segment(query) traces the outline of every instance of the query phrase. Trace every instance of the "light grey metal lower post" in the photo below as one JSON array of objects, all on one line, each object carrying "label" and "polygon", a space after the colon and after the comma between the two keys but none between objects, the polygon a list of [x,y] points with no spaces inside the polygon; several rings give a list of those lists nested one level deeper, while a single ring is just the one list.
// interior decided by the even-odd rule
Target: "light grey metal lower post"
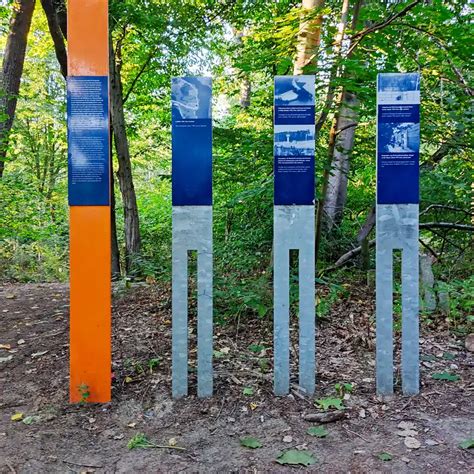
[{"label": "light grey metal lower post", "polygon": [[289,361],[289,252],[294,249],[299,251],[299,386],[308,394],[313,394],[315,386],[315,273],[314,250],[315,229],[314,224],[314,206],[285,206],[274,206],[274,391],[276,395],[285,395],[289,393],[290,370]]},{"label": "light grey metal lower post", "polygon": [[174,206],[172,213],[173,226],[172,237],[172,373],[172,393],[175,398],[186,396],[188,392],[188,272],[187,263],[189,250],[196,250],[198,255],[198,326],[197,341],[198,363],[197,371],[198,381],[198,397],[210,397],[213,392],[213,382],[212,365],[213,303],[212,288],[213,284],[212,221],[212,206]]},{"label": "light grey metal lower post", "polygon": [[376,214],[376,366],[377,393],[381,395],[388,395],[393,394],[393,250],[401,248],[402,254],[402,386],[404,394],[417,394],[419,390],[419,269],[418,237],[419,233],[419,204],[385,204],[377,205]]}]

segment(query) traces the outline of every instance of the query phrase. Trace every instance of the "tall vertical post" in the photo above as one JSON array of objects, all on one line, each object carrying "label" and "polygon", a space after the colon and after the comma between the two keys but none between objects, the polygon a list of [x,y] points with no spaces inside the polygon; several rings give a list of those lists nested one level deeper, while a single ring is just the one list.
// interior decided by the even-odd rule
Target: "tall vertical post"
[{"label": "tall vertical post", "polygon": [[315,230],[314,214],[315,184],[314,166],[315,144],[315,106],[314,99],[315,87],[314,76],[276,76],[275,80],[274,115],[274,391],[276,395],[285,395],[289,393],[290,379],[290,346],[289,325],[290,303],[289,256],[290,250],[297,250],[299,258],[299,386],[307,395],[314,393],[315,385],[315,256],[314,252]]},{"label": "tall vertical post", "polygon": [[172,274],[172,393],[175,398],[187,396],[188,389],[188,251],[197,251],[197,357],[198,397],[210,397],[213,392],[212,352],[213,326],[213,293],[212,212],[212,128],[211,109],[212,87],[211,77],[177,77],[172,80]]},{"label": "tall vertical post", "polygon": [[376,223],[376,371],[377,394],[388,395],[393,393],[393,251],[399,249],[402,253],[402,389],[404,394],[413,395],[419,393],[419,257],[418,250],[419,228],[419,157],[420,135],[420,77],[419,73],[391,74],[378,74],[377,89],[377,190]]},{"label": "tall vertical post", "polygon": [[68,78],[67,82],[68,136],[68,188],[70,212],[70,401],[109,402],[111,397],[111,249],[109,140],[108,0],[68,0]]}]

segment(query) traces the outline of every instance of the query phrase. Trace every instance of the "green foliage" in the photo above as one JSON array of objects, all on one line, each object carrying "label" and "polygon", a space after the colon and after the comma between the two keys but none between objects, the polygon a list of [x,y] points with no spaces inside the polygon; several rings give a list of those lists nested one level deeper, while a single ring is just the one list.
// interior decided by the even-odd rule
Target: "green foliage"
[{"label": "green foliage", "polygon": [[469,439],[462,441],[459,445],[460,448],[465,449],[470,449],[474,448],[474,439]]},{"label": "green foliage", "polygon": [[463,279],[454,279],[449,282],[438,281],[437,286],[437,290],[438,294],[445,294],[448,302],[446,309],[448,320],[453,323],[455,328],[467,332],[473,327],[473,321],[469,318],[474,312],[474,275],[468,277]]},{"label": "green foliage", "polygon": [[431,377],[436,380],[447,381],[454,382],[460,380],[460,376],[446,372],[441,372],[443,373],[433,373]]},{"label": "green foliage", "polygon": [[342,383],[336,383],[334,387],[337,394],[341,397],[342,397],[347,393],[352,393],[353,389],[353,385],[350,383],[346,383],[340,382]]},{"label": "green foliage", "polygon": [[255,449],[259,448],[263,446],[262,444],[257,438],[253,437],[242,437],[244,438],[240,438],[240,445],[251,449]]},{"label": "green foliage", "polygon": [[327,430],[323,427],[321,426],[317,426],[319,427],[312,427],[308,428],[307,433],[308,434],[311,436],[319,438],[324,438],[329,434]]},{"label": "green foliage", "polygon": [[140,448],[144,449],[149,448],[154,448],[155,446],[148,438],[145,434],[141,433],[137,433],[131,438],[127,444],[128,449],[132,450],[133,449]]},{"label": "green foliage", "polygon": [[343,400],[341,398],[335,397],[328,397],[320,399],[319,399],[315,401],[315,405],[319,408],[326,411],[332,408],[339,410],[344,410],[345,408],[343,404]]},{"label": "green foliage", "polygon": [[390,453],[384,452],[377,454],[378,459],[382,460],[380,461],[386,461],[384,462],[390,461],[394,458],[393,457]]},{"label": "green foliage", "polygon": [[307,466],[311,465],[316,464],[317,460],[310,452],[303,450],[287,450],[279,455],[276,461],[278,464],[285,465],[298,465]]},{"label": "green foliage", "polygon": [[83,383],[78,386],[78,390],[80,397],[80,403],[82,404],[86,403],[89,399],[90,395],[90,389],[88,385],[84,383]]}]

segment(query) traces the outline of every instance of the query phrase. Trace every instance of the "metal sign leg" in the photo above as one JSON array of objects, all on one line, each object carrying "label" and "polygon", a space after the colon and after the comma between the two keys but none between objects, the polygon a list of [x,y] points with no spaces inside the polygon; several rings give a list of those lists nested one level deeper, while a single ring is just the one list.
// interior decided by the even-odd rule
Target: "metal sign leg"
[{"label": "metal sign leg", "polygon": [[213,391],[212,355],[213,309],[212,275],[213,269],[212,258],[212,206],[180,206],[173,208],[173,265],[172,286],[173,290],[172,303],[172,389],[173,397],[178,398],[188,394],[188,250],[197,250],[198,254],[198,337],[197,342],[198,364],[198,397],[204,397],[211,396]]},{"label": "metal sign leg", "polygon": [[289,352],[289,304],[289,252],[294,249],[299,250],[299,385],[308,394],[314,393],[315,383],[315,292],[314,233],[314,206],[274,206],[274,391],[276,395],[285,395],[289,393],[290,375]]}]

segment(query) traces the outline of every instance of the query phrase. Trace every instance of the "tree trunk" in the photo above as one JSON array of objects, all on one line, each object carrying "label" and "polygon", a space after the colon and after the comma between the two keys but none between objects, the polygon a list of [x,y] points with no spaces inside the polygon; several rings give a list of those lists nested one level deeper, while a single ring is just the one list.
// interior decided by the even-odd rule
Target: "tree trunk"
[{"label": "tree trunk", "polygon": [[243,108],[247,108],[250,106],[251,100],[251,84],[249,76],[249,74],[245,73],[242,79],[240,91],[240,106]]},{"label": "tree trunk", "polygon": [[60,65],[61,73],[65,79],[67,77],[67,53],[65,43],[65,37],[61,28],[57,11],[55,6],[53,0],[41,0],[41,4],[45,13],[48,22],[48,26],[54,45],[56,56]]},{"label": "tree trunk", "polygon": [[19,0],[13,4],[13,13],[6,45],[0,82],[0,178],[3,176],[4,166],[8,146],[9,134],[12,128],[23,69],[28,35],[30,29],[32,17],[35,5],[35,0]]},{"label": "tree trunk", "polygon": [[433,256],[425,253],[420,253],[420,258],[419,262],[420,268],[421,292],[422,296],[423,309],[429,312],[435,311],[436,307],[436,299],[434,287],[435,281],[434,274],[432,268],[434,261],[435,260]]},{"label": "tree trunk", "polygon": [[[121,273],[120,264],[120,253],[117,236],[116,217],[115,186],[115,181],[113,173],[113,129],[110,125],[109,132],[109,152],[110,158],[109,162],[110,178],[110,192],[111,198],[110,202],[111,222],[111,264],[112,280],[116,280],[120,278]],[[110,116],[109,118],[111,123]]]},{"label": "tree trunk", "polygon": [[[354,104],[357,100],[354,94],[349,95],[344,89],[338,94],[336,102],[336,113],[329,134],[327,161],[324,171],[323,178],[323,186],[321,197],[318,202],[316,221],[315,259],[318,259],[322,230],[324,223],[323,218],[325,205],[334,158],[339,134],[354,127],[344,129],[339,128],[340,121],[347,113],[348,107],[344,105],[344,100],[350,97]],[[335,56],[334,60],[336,61],[340,55],[348,19],[349,0],[344,0],[341,12],[341,21],[338,28],[334,45]],[[334,93],[334,87],[329,83],[326,104],[321,117],[316,125],[316,130],[322,126],[322,121],[327,116],[328,108],[332,104]],[[354,7],[351,26],[353,31],[357,24],[361,7],[364,0],[358,0]],[[338,68],[337,63],[331,70],[331,77],[342,76],[344,73],[343,69],[338,75]],[[346,172],[345,185],[345,190],[340,189],[345,201],[347,190],[347,174]],[[350,153],[352,146],[345,152]],[[342,178],[341,184],[345,181]],[[352,133],[356,132],[353,128]],[[352,136],[352,143],[353,145],[353,134]]]},{"label": "tree trunk", "polygon": [[341,108],[336,127],[336,136],[331,167],[326,194],[324,201],[323,210],[326,219],[327,229],[331,230],[334,225],[337,225],[341,222],[347,196],[348,175],[350,154],[354,144],[354,139],[358,118],[358,100],[354,93],[345,92]]},{"label": "tree trunk", "polygon": [[123,100],[123,91],[120,72],[120,68],[116,64],[114,51],[111,40],[110,51],[110,93],[111,119],[116,152],[119,166],[117,174],[123,202],[124,210],[125,242],[125,269],[128,274],[133,271],[133,264],[140,251],[140,244],[139,217],[135,191],[132,177],[131,162],[124,115]]},{"label": "tree trunk", "polygon": [[[297,43],[297,52],[294,64],[294,75],[299,75],[304,73],[306,67],[311,66],[312,73],[316,69],[321,35],[321,27],[323,19],[322,13],[311,20],[303,20],[301,23]],[[314,9],[321,9],[324,5],[324,0],[302,0],[301,8],[302,8],[304,14]]]},{"label": "tree trunk", "polygon": [[[245,109],[250,106],[251,98],[251,86],[250,75],[248,72],[244,72],[238,69],[234,69],[235,73],[239,78],[241,83],[240,86],[240,91],[239,102],[241,107]],[[233,32],[235,41],[240,47],[242,44],[242,39],[245,35],[245,30],[241,31],[233,27]]]}]

